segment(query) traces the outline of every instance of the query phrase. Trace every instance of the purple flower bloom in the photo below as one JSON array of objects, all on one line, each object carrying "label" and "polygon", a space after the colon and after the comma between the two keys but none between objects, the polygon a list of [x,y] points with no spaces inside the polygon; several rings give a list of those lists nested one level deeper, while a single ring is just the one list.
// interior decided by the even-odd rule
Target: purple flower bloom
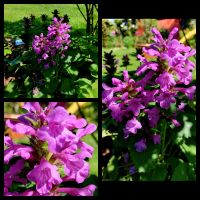
[{"label": "purple flower bloom", "polygon": [[156,83],[160,84],[160,87],[163,92],[168,91],[166,90],[170,89],[170,87],[174,86],[176,83],[173,77],[173,75],[168,73],[169,72],[164,71],[155,81]]},{"label": "purple flower bloom", "polygon": [[178,111],[183,112],[184,112],[184,109],[186,105],[185,103],[181,102],[179,106],[178,104]]},{"label": "purple flower bloom", "polygon": [[148,117],[150,125],[152,128],[156,127],[157,124],[160,117],[160,110],[156,107],[153,108],[149,110],[148,110],[147,114],[148,112]]},{"label": "purple flower bloom", "polygon": [[160,93],[160,94],[157,98],[156,96],[156,101],[159,103],[161,108],[167,109],[169,108],[171,104],[176,102],[176,99],[174,98],[175,94],[170,92],[162,92],[164,93]]},{"label": "purple flower bloom", "polygon": [[187,96],[189,100],[193,100],[194,95],[196,90],[196,86],[192,86],[188,88],[175,88],[176,91],[180,91],[181,92]]},{"label": "purple flower bloom", "polygon": [[176,119],[172,119],[172,123],[177,127],[181,126],[180,121],[179,123]]},{"label": "purple flower bloom", "polygon": [[34,169],[29,172],[27,176],[28,179],[36,183],[36,190],[41,194],[48,194],[54,185],[59,185],[62,181],[55,165],[53,165],[48,162],[43,158],[42,158],[39,165],[35,165]]},{"label": "purple flower bloom", "polygon": [[4,163],[8,164],[11,159],[15,156],[19,156],[26,160],[30,159],[30,161],[33,157],[32,152],[33,154],[34,150],[32,147],[19,144],[17,144],[9,143],[9,146],[7,141],[6,143],[8,146],[9,147],[5,150],[4,151]]},{"label": "purple flower bloom", "polygon": [[137,129],[141,129],[142,127],[140,122],[135,118],[134,118],[130,120],[126,123],[126,125],[124,130],[125,138],[126,138],[128,137],[130,133],[135,134],[137,133]]},{"label": "purple flower bloom", "polygon": [[26,184],[26,180],[22,178],[21,179],[18,175],[22,170],[24,167],[24,162],[25,164],[24,160],[20,159],[21,160],[18,160],[15,164],[11,166],[9,170],[5,173],[4,174],[4,187],[9,188],[12,186],[12,182],[14,181],[24,183],[22,184]]},{"label": "purple flower bloom", "polygon": [[32,47],[34,51],[38,56],[38,63],[41,63],[43,60],[45,69],[49,68],[50,67],[52,62],[56,62],[53,60],[57,53],[58,54],[62,56],[60,57],[65,57],[64,53],[68,48],[71,41],[70,40],[70,35],[67,33],[69,32],[71,27],[68,24],[64,23],[62,18],[60,21],[56,18],[54,18],[53,21],[52,26],[51,24],[48,28],[48,32],[46,37],[42,34],[39,35],[41,36],[35,36],[34,41],[33,39]]},{"label": "purple flower bloom", "polygon": [[66,193],[72,196],[93,196],[94,191],[96,190],[96,186],[92,184],[91,184],[87,186],[82,188],[69,188],[71,187],[65,188],[58,188],[57,191],[61,193]]},{"label": "purple flower bloom", "polygon": [[142,152],[146,150],[147,148],[145,139],[141,139],[140,141],[136,142],[134,146],[137,152]]},{"label": "purple flower bloom", "polygon": [[132,175],[136,173],[136,170],[134,166],[132,166],[129,168],[129,172],[131,176]]},{"label": "purple flower bloom", "polygon": [[154,144],[160,144],[161,138],[161,136],[157,134],[153,134],[155,135],[151,135],[151,139],[152,139]]}]

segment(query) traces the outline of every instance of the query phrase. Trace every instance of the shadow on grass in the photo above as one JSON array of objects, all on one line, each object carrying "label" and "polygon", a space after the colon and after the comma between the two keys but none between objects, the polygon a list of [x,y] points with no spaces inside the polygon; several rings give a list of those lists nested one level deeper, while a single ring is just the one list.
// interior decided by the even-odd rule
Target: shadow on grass
[{"label": "shadow on grass", "polygon": [[[24,33],[24,21],[22,18],[21,20],[14,22],[4,21],[4,36],[11,36],[9,35],[20,36]],[[52,23],[52,19],[49,17],[48,16],[45,22],[42,21],[40,17],[36,18],[35,18],[33,22],[31,24],[30,31],[29,29],[30,35],[35,36],[33,35],[38,35],[41,33],[42,33],[46,34],[48,26]],[[77,27],[73,26],[70,33],[71,37],[79,37],[85,35],[86,35],[86,29],[77,29],[75,28]],[[69,23],[70,25],[70,22]]]}]

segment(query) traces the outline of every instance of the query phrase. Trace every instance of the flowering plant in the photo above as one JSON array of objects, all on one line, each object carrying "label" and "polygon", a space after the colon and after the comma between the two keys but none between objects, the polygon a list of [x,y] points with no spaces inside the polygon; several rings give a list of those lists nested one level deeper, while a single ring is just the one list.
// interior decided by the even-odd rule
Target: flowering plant
[{"label": "flowering plant", "polygon": [[[166,176],[169,165],[166,165],[167,152],[169,145],[178,141],[178,135],[173,134],[176,130],[184,124],[177,120],[183,112],[188,108],[188,104],[192,104],[196,88],[192,83],[192,71],[195,65],[189,58],[197,53],[190,47],[182,44],[174,37],[179,28],[174,28],[169,34],[168,39],[164,40],[158,30],[154,28],[152,30],[154,43],[149,46],[143,48],[143,52],[151,57],[149,60],[141,55],[137,56],[141,63],[136,72],[135,80],[130,77],[127,71],[123,71],[123,81],[114,77],[112,79],[112,85],[103,84],[102,101],[108,114],[112,117],[116,126],[115,122],[120,123],[119,127],[122,133],[118,132],[117,138],[113,140],[119,142],[123,139],[125,143],[129,144],[128,149],[123,147],[123,155],[126,170],[131,170],[131,174],[136,173],[136,168],[132,165],[136,165],[138,172],[142,172],[144,175],[139,177],[140,180],[149,179],[143,176],[153,176],[153,165],[161,167],[164,172],[163,179],[172,179]],[[149,156],[154,156],[150,161],[152,165],[147,169],[148,162],[145,169],[137,159],[143,156],[142,152],[149,152]],[[185,143],[184,137],[179,137],[180,140]],[[106,126],[109,130],[110,121]],[[119,135],[123,134],[124,139]],[[195,163],[193,163],[194,167],[195,170]],[[155,148],[152,144],[156,145]]]},{"label": "flowering plant", "polygon": [[[74,115],[69,114],[63,106],[58,106],[56,102],[49,103],[47,107],[42,108],[38,102],[26,102],[23,108],[29,112],[20,116],[16,122],[9,119],[6,122],[6,126],[10,128],[17,133],[24,134],[29,138],[29,145],[15,143],[9,136],[4,136],[4,164],[7,169],[4,175],[4,196],[61,196],[65,195],[78,196],[92,196],[96,189],[95,185],[91,184],[81,188],[79,187],[66,187],[64,183],[68,182],[69,184],[74,182],[80,184],[84,182],[89,175],[90,165],[85,159],[92,158],[94,148],[82,140],[83,137],[94,132],[96,129],[96,124],[88,124],[84,118],[78,118]],[[13,184],[18,183],[17,188]]]},{"label": "flowering plant", "polygon": [[97,34],[93,35],[88,35],[83,31],[79,31],[79,26],[74,25],[71,27],[67,14],[62,17],[58,15],[58,10],[52,14],[54,14],[53,19],[46,15],[42,15],[39,19],[32,15],[28,18],[24,17],[24,31],[22,31],[23,38],[19,34],[16,45],[8,42],[7,47],[10,53],[5,55],[5,76],[4,80],[5,86],[5,97],[51,98],[54,97],[82,98],[93,98],[98,96],[98,67]]}]

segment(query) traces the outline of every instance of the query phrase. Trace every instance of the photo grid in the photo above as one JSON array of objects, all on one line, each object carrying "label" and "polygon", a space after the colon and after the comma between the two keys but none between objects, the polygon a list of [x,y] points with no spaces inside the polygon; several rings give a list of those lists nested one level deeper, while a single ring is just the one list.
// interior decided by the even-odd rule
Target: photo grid
[{"label": "photo grid", "polygon": [[171,17],[158,18],[154,16],[145,17],[132,13],[119,16],[115,11],[109,10],[109,17],[104,1],[89,1],[84,4],[80,1],[64,2],[59,3],[53,2],[47,4],[6,2],[2,3],[4,26],[4,93],[2,107],[4,115],[4,140],[4,156],[4,164],[4,176],[1,180],[5,190],[0,196],[68,196],[101,197],[112,196],[112,192],[120,193],[119,189],[132,191],[134,186],[142,189],[147,184],[151,185],[164,183],[171,184],[197,183],[198,177],[197,169],[196,118],[197,75],[196,60],[196,28],[198,20],[194,17]]}]

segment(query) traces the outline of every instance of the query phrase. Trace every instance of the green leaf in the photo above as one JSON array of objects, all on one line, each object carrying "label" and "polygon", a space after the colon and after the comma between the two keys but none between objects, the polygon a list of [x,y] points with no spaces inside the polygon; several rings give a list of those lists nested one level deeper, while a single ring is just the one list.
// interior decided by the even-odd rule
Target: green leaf
[{"label": "green leaf", "polygon": [[18,56],[13,60],[9,62],[10,66],[13,67],[18,64],[21,63],[21,56],[20,55]]},{"label": "green leaf", "polygon": [[11,93],[12,93],[14,88],[15,84],[14,82],[9,82],[7,86],[5,87],[5,91]]},{"label": "green leaf", "polygon": [[34,98],[39,98],[43,97],[44,94],[41,92],[38,93],[33,95]]},{"label": "green leaf", "polygon": [[56,90],[59,83],[58,79],[56,78],[51,78],[49,83],[45,85],[45,91],[46,89],[45,93],[47,93],[54,94]]},{"label": "green leaf", "polygon": [[90,80],[85,78],[82,78],[76,81],[76,82],[80,87],[84,87],[86,85],[90,85],[91,87],[91,83],[92,84]]},{"label": "green leaf", "polygon": [[55,69],[52,67],[51,67],[47,69],[43,69],[42,72],[43,75],[47,83],[49,83],[54,75],[55,75]]},{"label": "green leaf", "polygon": [[164,181],[166,179],[167,173],[167,165],[165,164],[158,164],[160,165],[156,165],[156,167],[153,171],[151,178],[152,181]]},{"label": "green leaf", "polygon": [[185,163],[181,163],[181,161],[177,167],[176,167],[172,176],[172,179],[170,180],[175,181],[188,181],[187,168],[185,167],[187,167]]},{"label": "green leaf", "polygon": [[98,96],[98,80],[97,80],[92,84],[93,96],[97,98]]},{"label": "green leaf", "polygon": [[137,152],[134,147],[129,145],[129,150],[131,154],[131,158],[135,166],[138,170],[140,172],[148,172],[153,169],[156,163],[158,157],[159,151],[159,149],[160,145],[154,145],[150,143],[146,145],[149,147],[143,152]]},{"label": "green leaf", "polygon": [[65,79],[62,83],[61,85],[60,92],[63,94],[67,95],[67,97],[73,96],[75,94],[75,90],[74,85],[71,79]]},{"label": "green leaf", "polygon": [[196,165],[196,146],[194,145],[187,145],[184,143],[180,145],[180,147],[183,152],[183,154],[184,152],[189,161],[190,162]]},{"label": "green leaf", "polygon": [[107,166],[107,170],[109,177],[109,179],[113,181],[117,180],[118,174],[118,162],[116,157],[114,156],[112,156],[109,161]]},{"label": "green leaf", "polygon": [[66,69],[68,73],[72,79],[76,79],[79,72],[77,68],[73,66],[70,66]]},{"label": "green leaf", "polygon": [[89,68],[92,76],[95,78],[98,78],[98,65],[96,64],[91,64]]},{"label": "green leaf", "polygon": [[183,126],[182,130],[179,131],[178,134],[179,137],[183,137],[188,138],[192,136],[191,130],[193,123],[189,121],[188,117],[187,116],[183,116],[183,122],[184,126]]}]

